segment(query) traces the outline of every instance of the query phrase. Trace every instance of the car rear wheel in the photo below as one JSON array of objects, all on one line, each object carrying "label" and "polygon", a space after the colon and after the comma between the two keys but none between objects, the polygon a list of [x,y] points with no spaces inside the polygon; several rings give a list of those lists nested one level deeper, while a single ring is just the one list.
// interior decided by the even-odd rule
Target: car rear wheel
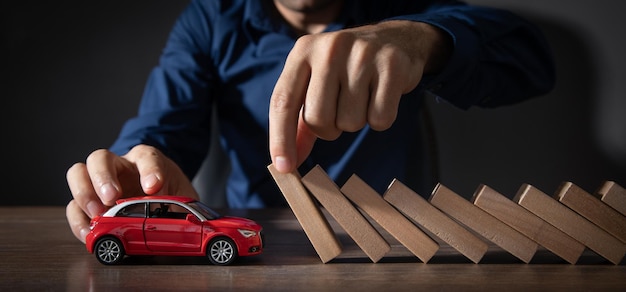
[{"label": "car rear wheel", "polygon": [[99,240],[96,244],[94,253],[99,262],[106,265],[111,265],[118,264],[123,258],[125,254],[124,248],[122,244],[118,240],[114,238],[107,237]]},{"label": "car rear wheel", "polygon": [[207,255],[209,259],[213,264],[218,265],[228,265],[232,263],[236,259],[237,255],[237,250],[236,246],[232,240],[228,238],[224,237],[220,237],[212,240],[209,244],[207,251]]}]

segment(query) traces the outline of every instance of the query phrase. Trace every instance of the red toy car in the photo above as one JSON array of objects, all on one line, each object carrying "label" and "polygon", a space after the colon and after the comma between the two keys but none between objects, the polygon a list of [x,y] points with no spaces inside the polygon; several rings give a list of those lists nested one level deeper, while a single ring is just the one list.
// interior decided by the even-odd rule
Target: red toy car
[{"label": "red toy car", "polygon": [[221,216],[202,203],[191,198],[170,196],[147,196],[118,200],[115,205],[103,214],[92,219],[89,233],[86,238],[86,248],[103,264],[110,265],[119,263],[127,255],[207,256],[212,263],[218,265],[229,265],[239,256],[248,256],[260,254],[263,248],[261,233],[262,227],[254,221],[244,218]]}]

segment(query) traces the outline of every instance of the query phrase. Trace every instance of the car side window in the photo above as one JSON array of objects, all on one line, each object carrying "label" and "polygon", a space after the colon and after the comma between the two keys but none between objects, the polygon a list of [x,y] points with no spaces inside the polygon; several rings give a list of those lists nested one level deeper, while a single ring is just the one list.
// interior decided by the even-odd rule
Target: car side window
[{"label": "car side window", "polygon": [[187,214],[190,214],[191,212],[185,208],[178,205],[177,204],[167,203],[151,202],[149,212],[150,218],[156,218],[179,219],[185,219]]},{"label": "car side window", "polygon": [[118,217],[134,217],[141,218],[145,217],[146,213],[145,208],[145,203],[135,203],[137,204],[132,204],[125,207],[120,210],[116,215]]}]

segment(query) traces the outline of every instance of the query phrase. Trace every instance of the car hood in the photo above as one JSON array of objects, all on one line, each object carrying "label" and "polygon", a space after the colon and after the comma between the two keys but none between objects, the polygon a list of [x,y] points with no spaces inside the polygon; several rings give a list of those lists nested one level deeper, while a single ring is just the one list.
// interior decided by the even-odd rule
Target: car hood
[{"label": "car hood", "polygon": [[243,228],[255,230],[260,230],[261,228],[259,224],[252,220],[244,218],[227,216],[222,216],[222,217],[208,221],[210,225],[215,227],[232,228]]}]

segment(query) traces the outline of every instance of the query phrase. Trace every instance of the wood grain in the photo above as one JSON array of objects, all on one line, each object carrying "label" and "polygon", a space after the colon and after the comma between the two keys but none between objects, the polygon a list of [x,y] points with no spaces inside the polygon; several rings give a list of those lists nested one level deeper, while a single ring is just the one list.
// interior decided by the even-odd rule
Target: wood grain
[{"label": "wood grain", "polygon": [[367,214],[383,228],[423,262],[427,263],[437,251],[440,247],[437,243],[410,221],[385,201],[379,194],[356,175],[352,175],[348,181],[342,186],[341,191],[358,207]]},{"label": "wood grain", "polygon": [[398,180],[394,180],[384,194],[384,199],[409,218],[436,236],[475,263],[479,262],[487,251],[488,245],[482,240],[457,223],[438,209],[430,204],[423,198]]},{"label": "wood grain", "polygon": [[514,201],[531,212],[575,239],[588,247],[614,264],[618,264],[623,257],[626,251],[624,244],[617,239],[584,218],[548,195],[530,185],[524,185],[515,197]]},{"label": "wood grain", "polygon": [[584,245],[519,205],[504,196],[486,185],[480,185],[473,197],[473,203],[477,206],[511,227],[523,234],[570,263],[575,264],[586,248]]},{"label": "wood grain", "polygon": [[556,195],[559,201],[618,239],[626,244],[626,217],[611,207],[601,201],[597,198],[571,182],[565,182],[561,189]]},{"label": "wood grain", "polygon": [[302,184],[300,175],[296,172],[286,174],[278,172],[272,165],[268,165],[268,169],[279,187],[291,209],[314,248],[323,263],[327,263],[342,253],[342,248],[340,243],[334,232],[316,204]]},{"label": "wood grain", "polygon": [[[529,265],[522,264],[492,244],[479,265],[473,264],[455,250],[444,243],[428,264],[423,264],[403,247],[395,248],[377,265],[366,259],[348,257],[350,249],[362,253],[353,242],[345,242],[343,253],[328,264],[322,264],[290,208],[248,209],[217,209],[220,214],[250,218],[262,225],[266,240],[263,254],[252,257],[241,257],[233,266],[215,267],[204,257],[127,257],[122,265],[104,267],[86,250],[85,245],[76,239],[68,227],[65,206],[38,207],[0,206],[0,283],[4,291],[226,291],[257,291],[261,290],[284,291],[451,291],[581,291],[623,291],[626,286],[626,260],[617,266],[609,265],[606,260],[589,250],[585,252],[576,265],[563,264],[562,260],[546,250],[540,249]],[[348,236],[340,229],[338,236],[342,238]],[[399,254],[387,259],[395,250]],[[28,192],[15,195],[29,196]]]},{"label": "wood grain", "polygon": [[596,194],[602,201],[616,210],[622,214],[626,216],[626,189],[616,183],[612,181],[606,181],[600,188],[596,193]]},{"label": "wood grain", "polygon": [[348,200],[341,192],[338,187],[318,164],[302,178],[302,182],[311,193],[346,232],[367,255],[373,262],[378,262],[386,253],[390,251],[391,247],[379,233]]},{"label": "wood grain", "polygon": [[474,205],[449,189],[441,184],[437,184],[429,200],[432,204],[450,216],[510,253],[526,263],[529,263],[533,257],[537,249],[536,243],[504,223]]}]

